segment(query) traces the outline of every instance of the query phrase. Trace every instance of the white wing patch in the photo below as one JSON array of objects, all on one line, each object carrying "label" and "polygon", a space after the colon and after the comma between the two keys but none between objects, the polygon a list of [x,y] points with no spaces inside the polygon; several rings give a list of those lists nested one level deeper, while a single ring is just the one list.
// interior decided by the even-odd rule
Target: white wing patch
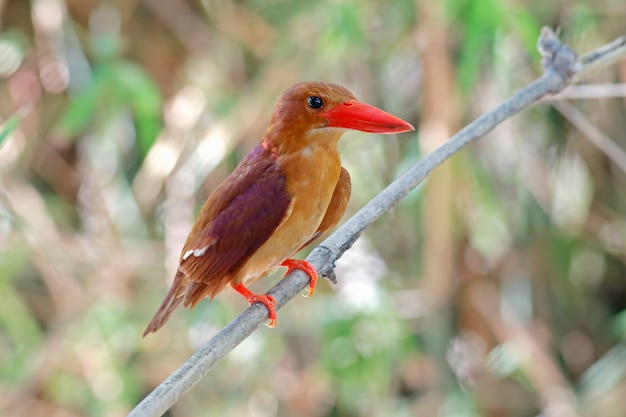
[{"label": "white wing patch", "polygon": [[205,247],[198,249],[191,249],[186,252],[185,253],[182,257],[182,260],[186,260],[189,256],[193,255],[195,257],[199,257],[205,254],[207,250],[210,245],[206,245]]}]

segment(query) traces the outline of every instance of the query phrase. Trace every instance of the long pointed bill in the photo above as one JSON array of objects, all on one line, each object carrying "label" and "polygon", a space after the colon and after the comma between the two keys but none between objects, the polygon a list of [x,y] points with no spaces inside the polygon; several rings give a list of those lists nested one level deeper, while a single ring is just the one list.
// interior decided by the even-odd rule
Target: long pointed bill
[{"label": "long pointed bill", "polygon": [[320,115],[328,119],[328,127],[333,127],[350,129],[373,133],[387,134],[404,132],[414,130],[414,127],[408,123],[390,114],[370,105],[354,100],[349,100]]}]

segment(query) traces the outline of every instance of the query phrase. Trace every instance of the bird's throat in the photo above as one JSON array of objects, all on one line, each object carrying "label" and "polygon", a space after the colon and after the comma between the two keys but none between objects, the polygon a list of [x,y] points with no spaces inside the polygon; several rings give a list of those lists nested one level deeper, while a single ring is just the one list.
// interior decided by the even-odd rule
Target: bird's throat
[{"label": "bird's throat", "polygon": [[[306,155],[312,154],[312,150],[318,147],[327,152],[337,152],[337,144],[342,135],[345,133],[345,129],[329,128],[323,128],[311,129],[303,131],[293,127],[286,132],[269,127],[261,144],[265,149],[270,151],[274,157],[284,156],[304,151]],[[275,134],[280,131],[280,135]]]}]

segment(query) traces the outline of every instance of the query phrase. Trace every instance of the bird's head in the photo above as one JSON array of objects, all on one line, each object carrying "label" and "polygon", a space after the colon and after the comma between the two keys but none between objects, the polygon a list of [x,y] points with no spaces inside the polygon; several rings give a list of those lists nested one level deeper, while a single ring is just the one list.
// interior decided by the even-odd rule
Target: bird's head
[{"label": "bird's head", "polygon": [[397,133],[415,130],[410,124],[386,112],[357,100],[350,91],[340,85],[317,82],[301,82],[289,88],[280,96],[275,107],[270,126],[270,132],[274,131],[289,132],[291,137],[304,135],[308,132],[315,131],[319,129],[328,130],[332,129],[338,133],[337,138],[346,130],[355,130],[383,134]]}]

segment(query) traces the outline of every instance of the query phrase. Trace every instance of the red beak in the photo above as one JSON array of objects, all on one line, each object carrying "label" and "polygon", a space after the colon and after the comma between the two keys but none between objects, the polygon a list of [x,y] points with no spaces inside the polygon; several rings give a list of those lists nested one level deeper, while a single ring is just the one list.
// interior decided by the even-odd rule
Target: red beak
[{"label": "red beak", "polygon": [[412,125],[392,115],[377,108],[363,103],[353,99],[338,105],[332,109],[319,115],[328,119],[328,127],[333,127],[351,129],[365,132],[387,134],[404,132],[415,130]]}]

